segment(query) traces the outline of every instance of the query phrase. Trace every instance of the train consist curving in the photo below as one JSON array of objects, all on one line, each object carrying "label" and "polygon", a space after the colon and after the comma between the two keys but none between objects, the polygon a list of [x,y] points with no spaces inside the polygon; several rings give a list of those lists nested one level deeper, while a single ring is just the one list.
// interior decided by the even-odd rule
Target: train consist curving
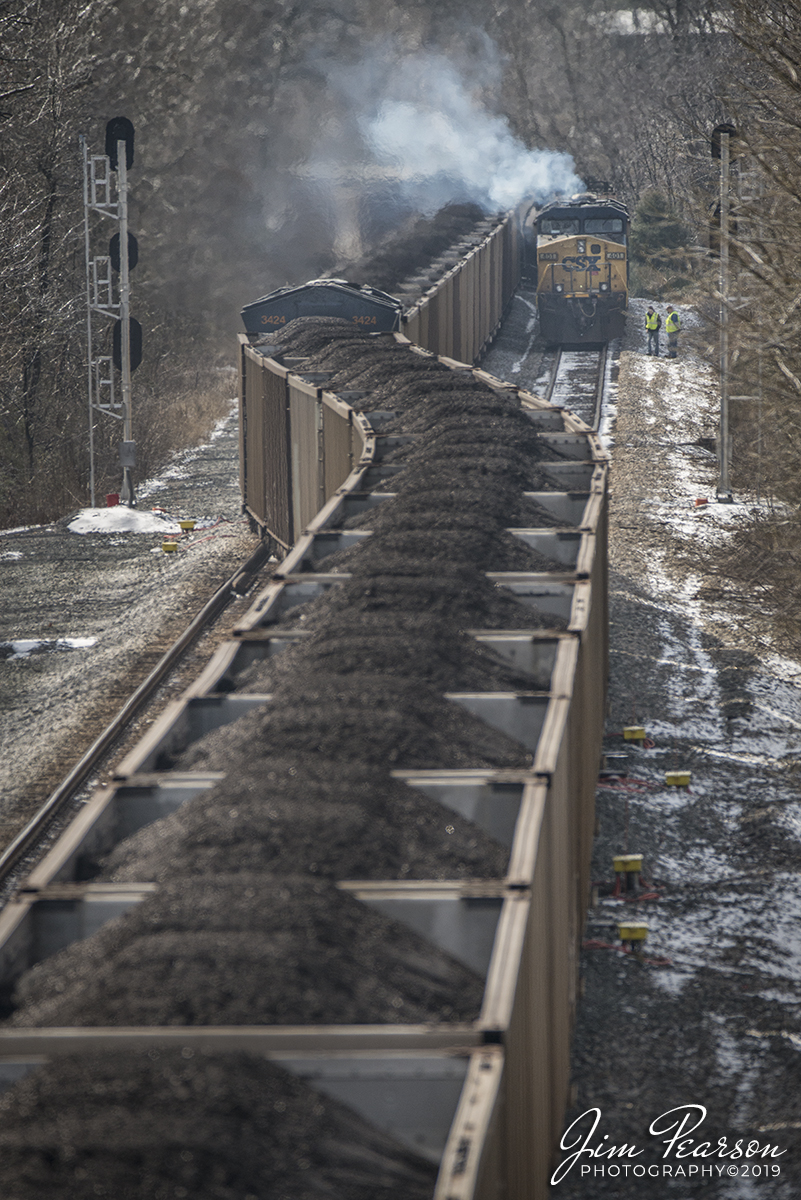
[{"label": "train consist curving", "polygon": [[270,337],[241,341],[242,472],[246,509],[286,555],[227,643],[121,767],[116,785],[95,795],[0,916],[0,977],[15,992],[14,1011],[0,1033],[1,1193],[28,1200],[49,1192],[65,1197],[315,1200],[541,1200],[568,1097],[570,1032],[585,903],[606,681],[606,457],[595,434],[579,420],[471,366],[514,290],[514,219],[480,232],[438,283],[418,279],[402,332],[371,333],[343,317],[293,317]]},{"label": "train consist curving", "polygon": [[541,335],[547,342],[561,344],[604,343],[622,335],[628,303],[628,258],[629,220],[627,208],[617,200],[585,193],[546,204],[536,215],[537,302]]}]

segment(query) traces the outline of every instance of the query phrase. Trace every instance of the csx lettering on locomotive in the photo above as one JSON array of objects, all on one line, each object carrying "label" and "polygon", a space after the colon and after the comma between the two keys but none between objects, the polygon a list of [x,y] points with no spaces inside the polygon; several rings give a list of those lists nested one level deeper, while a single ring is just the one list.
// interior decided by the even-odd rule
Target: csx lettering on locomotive
[{"label": "csx lettering on locomotive", "polygon": [[580,270],[588,270],[593,273],[600,273],[600,269],[597,265],[600,260],[600,256],[595,256],[579,255],[577,256],[566,256],[562,258],[562,264],[569,269],[572,266]]}]

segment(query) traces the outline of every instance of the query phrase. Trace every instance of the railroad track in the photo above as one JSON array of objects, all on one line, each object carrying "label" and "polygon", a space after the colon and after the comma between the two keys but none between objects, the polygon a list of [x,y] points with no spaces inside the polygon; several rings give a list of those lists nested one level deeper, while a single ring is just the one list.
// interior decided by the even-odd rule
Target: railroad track
[{"label": "railroad track", "polygon": [[131,694],[76,764],[66,774],[27,824],[0,854],[0,908],[11,892],[14,877],[22,870],[27,870],[36,859],[53,823],[68,807],[87,780],[98,768],[167,678],[202,634],[223,611],[230,599],[245,592],[264,563],[270,551],[270,541],[265,539],[259,546],[210,597],[189,624],[162,655],[147,676]]},{"label": "railroad track", "polygon": [[599,429],[607,366],[607,345],[573,349],[558,347],[550,352],[553,359],[545,399],[553,405],[566,408],[593,429]]}]

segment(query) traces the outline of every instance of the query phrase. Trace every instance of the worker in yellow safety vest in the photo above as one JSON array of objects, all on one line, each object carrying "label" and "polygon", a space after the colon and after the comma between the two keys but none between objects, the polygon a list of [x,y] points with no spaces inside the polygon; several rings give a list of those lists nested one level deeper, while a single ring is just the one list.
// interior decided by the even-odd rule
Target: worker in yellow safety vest
[{"label": "worker in yellow safety vest", "polygon": [[655,312],[653,306],[649,306],[646,313],[645,320],[645,326],[648,336],[648,343],[647,354],[652,354],[659,355],[659,331],[661,327],[661,316]]},{"label": "worker in yellow safety vest", "polygon": [[668,357],[676,359],[677,355],[677,351],[678,335],[681,328],[681,318],[671,305],[667,305],[666,330],[668,338]]}]

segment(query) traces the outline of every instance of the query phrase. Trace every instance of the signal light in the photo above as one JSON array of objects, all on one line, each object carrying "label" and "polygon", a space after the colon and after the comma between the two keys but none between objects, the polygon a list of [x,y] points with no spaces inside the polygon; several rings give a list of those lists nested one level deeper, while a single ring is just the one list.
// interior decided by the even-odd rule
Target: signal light
[{"label": "signal light", "polygon": [[126,167],[130,170],[134,159],[134,127],[131,121],[125,117],[116,117],[107,122],[105,136],[105,154],[109,158],[111,169],[115,171],[118,169],[117,144],[120,140],[126,143]]},{"label": "signal light", "polygon": [[[129,318],[130,346],[130,368],[132,372],[140,365],[142,358],[142,326],[135,318]],[[112,340],[112,361],[118,370],[122,371],[122,320],[118,319],[114,324]]]},{"label": "signal light", "polygon": [[728,135],[730,148],[730,160],[737,156],[737,147],[731,143],[736,143],[737,137],[737,131],[734,125],[728,123],[724,123],[716,126],[713,130],[711,140],[711,156],[716,159],[721,159],[721,141],[723,135]]},{"label": "signal light", "polygon": [[[121,267],[121,247],[120,234],[118,233],[112,236],[109,243],[109,254],[112,267],[119,274]],[[138,242],[135,236],[129,232],[127,237],[128,251],[128,264],[129,270],[134,269],[138,262]]]}]

